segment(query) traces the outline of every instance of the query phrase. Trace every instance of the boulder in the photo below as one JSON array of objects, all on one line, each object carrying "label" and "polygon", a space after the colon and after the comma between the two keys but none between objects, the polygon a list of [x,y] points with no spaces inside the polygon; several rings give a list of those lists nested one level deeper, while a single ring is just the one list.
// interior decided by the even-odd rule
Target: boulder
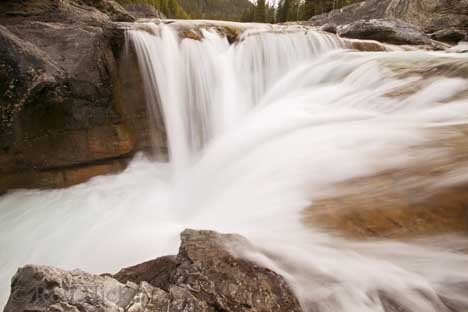
[{"label": "boulder", "polygon": [[[43,0],[9,1],[0,2],[0,175],[0,192],[15,188],[37,188],[62,187],[85,181],[94,175],[115,172],[123,169],[127,160],[137,151],[148,150],[151,146],[144,94],[136,64],[135,56],[130,53],[122,53],[125,43],[125,27],[112,21],[117,20],[133,20],[132,16],[116,3],[110,0],[95,1]],[[166,150],[162,139],[156,148]],[[164,134],[155,134],[162,138]]]},{"label": "boulder", "polygon": [[397,19],[374,19],[370,20],[362,20],[351,23],[351,24],[339,26],[337,30],[338,35],[342,37],[355,39],[374,40],[387,43],[401,45],[430,45],[431,41],[429,37],[423,33],[420,29],[411,24],[402,21]]},{"label": "boulder", "polygon": [[321,31],[327,32],[335,34],[337,33],[337,25],[333,24],[330,24],[329,23],[322,25],[320,28]]},{"label": "boulder", "polygon": [[465,33],[459,30],[455,29],[446,29],[444,30],[440,30],[435,32],[430,35],[431,39],[439,41],[446,43],[455,45],[457,44],[465,38]]},{"label": "boulder", "polygon": [[68,271],[42,266],[28,266],[20,268],[12,280],[11,294],[4,312],[49,311],[71,311],[75,312],[108,311],[228,311],[236,312],[249,311],[282,311],[286,312],[302,311],[298,301],[282,277],[271,271],[244,260],[234,257],[228,250],[250,245],[246,239],[237,235],[227,235],[209,231],[185,230],[181,235],[181,245],[177,257],[164,257],[125,269],[113,276],[108,274],[95,275],[76,270]]}]

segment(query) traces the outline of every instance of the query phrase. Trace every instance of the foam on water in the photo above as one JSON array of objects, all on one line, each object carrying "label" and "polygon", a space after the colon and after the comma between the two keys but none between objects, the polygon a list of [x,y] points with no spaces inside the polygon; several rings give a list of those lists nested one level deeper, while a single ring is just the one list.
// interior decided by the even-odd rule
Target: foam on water
[{"label": "foam on water", "polygon": [[388,241],[376,242],[355,242],[343,240],[302,223],[302,211],[316,199],[327,194],[334,183],[391,169],[399,169],[432,159],[430,154],[413,155],[407,152],[409,147],[430,142],[427,130],[443,126],[468,123],[468,102],[455,96],[467,90],[467,81],[459,78],[430,77],[414,74],[401,75],[394,63],[416,68],[418,63],[457,60],[465,56],[425,52],[351,52],[347,42],[332,36],[311,31],[281,33],[265,31],[248,32],[234,45],[210,29],[203,29],[203,40],[180,40],[174,25],[138,24],[128,32],[129,41],[138,55],[150,111],[162,110],[168,134],[171,162],[167,164],[153,162],[139,155],[127,170],[119,175],[99,177],[65,190],[16,192],[0,198],[1,293],[4,299],[9,292],[7,282],[18,266],[28,263],[53,265],[68,269],[79,268],[98,273],[111,271],[165,254],[177,253],[179,232],[187,227],[239,233],[253,241],[256,248],[234,250],[238,255],[267,266],[282,274],[292,286],[306,311],[383,311],[387,307],[384,298],[390,298],[411,311],[449,311],[440,298],[448,298],[468,310],[468,298],[459,286],[468,282],[468,257],[449,250],[424,247]]}]

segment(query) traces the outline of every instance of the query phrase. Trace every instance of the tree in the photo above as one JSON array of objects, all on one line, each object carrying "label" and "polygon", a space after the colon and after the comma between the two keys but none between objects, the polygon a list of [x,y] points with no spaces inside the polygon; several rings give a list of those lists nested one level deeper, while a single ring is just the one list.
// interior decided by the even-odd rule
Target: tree
[{"label": "tree", "polygon": [[176,1],[174,0],[168,0],[168,11],[167,15],[173,17],[177,17],[178,10]]},{"label": "tree", "polygon": [[254,10],[254,21],[257,22],[263,23],[267,22],[266,13],[266,5],[265,0],[257,0],[257,3]]},{"label": "tree", "polygon": [[252,22],[254,21],[255,9],[253,8],[249,8],[245,10],[241,16],[240,21],[243,22]]},{"label": "tree", "polygon": [[317,1],[313,0],[305,0],[302,11],[303,11],[303,19],[306,20],[310,19],[311,17],[315,15],[314,4]]},{"label": "tree", "polygon": [[277,12],[277,21],[280,22],[286,22],[288,21],[290,17],[291,1],[289,0],[281,0],[278,5]]},{"label": "tree", "polygon": [[159,8],[162,13],[167,16],[169,16],[169,11],[168,0],[161,0],[160,3],[160,8]]},{"label": "tree", "polygon": [[272,5],[267,5],[266,12],[266,22],[273,24],[276,23],[276,11],[274,6]]}]

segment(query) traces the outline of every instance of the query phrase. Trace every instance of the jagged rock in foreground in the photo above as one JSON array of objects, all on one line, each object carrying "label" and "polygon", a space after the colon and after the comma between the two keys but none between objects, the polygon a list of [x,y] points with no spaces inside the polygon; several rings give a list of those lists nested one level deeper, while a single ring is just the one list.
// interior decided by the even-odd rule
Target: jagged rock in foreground
[{"label": "jagged rock in foreground", "polygon": [[49,311],[59,312],[124,311],[229,311],[233,312],[250,311],[282,311],[286,312],[302,311],[299,303],[282,277],[270,270],[258,266],[250,262],[233,257],[227,250],[250,245],[242,236],[221,234],[210,231],[185,230],[181,235],[181,244],[178,256],[164,257],[125,269],[113,276],[107,274],[99,276],[79,271],[64,271],[59,269],[41,266],[27,266],[18,270],[12,281],[11,295],[4,312]]}]

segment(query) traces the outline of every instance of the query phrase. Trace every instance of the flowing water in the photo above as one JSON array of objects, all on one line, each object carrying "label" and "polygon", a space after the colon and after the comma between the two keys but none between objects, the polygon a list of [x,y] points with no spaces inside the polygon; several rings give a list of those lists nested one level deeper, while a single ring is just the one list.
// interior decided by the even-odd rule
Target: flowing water
[{"label": "flowing water", "polygon": [[[465,312],[468,308],[468,257],[446,247],[425,247],[390,241],[357,242],[345,240],[302,222],[304,208],[313,209],[315,199],[331,194],[336,183],[389,170],[403,170],[412,164],[430,163],[435,155],[444,155],[444,150],[435,147],[418,154],[410,153],[412,147],[432,143],[434,129],[466,124],[468,120],[468,81],[455,75],[424,75],[425,67],[440,64],[457,64],[468,61],[467,55],[403,50],[388,46],[386,52],[359,52],[350,50],[354,42],[339,39],[331,35],[291,26],[272,29],[256,25],[247,26],[238,42],[232,44],[211,27],[200,27],[203,40],[180,39],[176,24],[162,25],[144,23],[135,25],[128,32],[129,48],[135,49],[144,81],[149,110],[155,114],[161,109],[168,135],[170,163],[153,162],[140,155],[119,175],[97,177],[86,183],[63,190],[15,192],[0,198],[0,278],[3,303],[8,293],[8,280],[19,266],[29,263],[53,265],[68,269],[78,268],[97,273],[111,271],[163,255],[177,253],[179,232],[188,227],[238,233],[247,236],[258,248],[234,251],[241,256],[271,268],[284,276],[293,288],[305,311],[450,311],[449,306]],[[457,242],[466,243],[461,237]]]}]

